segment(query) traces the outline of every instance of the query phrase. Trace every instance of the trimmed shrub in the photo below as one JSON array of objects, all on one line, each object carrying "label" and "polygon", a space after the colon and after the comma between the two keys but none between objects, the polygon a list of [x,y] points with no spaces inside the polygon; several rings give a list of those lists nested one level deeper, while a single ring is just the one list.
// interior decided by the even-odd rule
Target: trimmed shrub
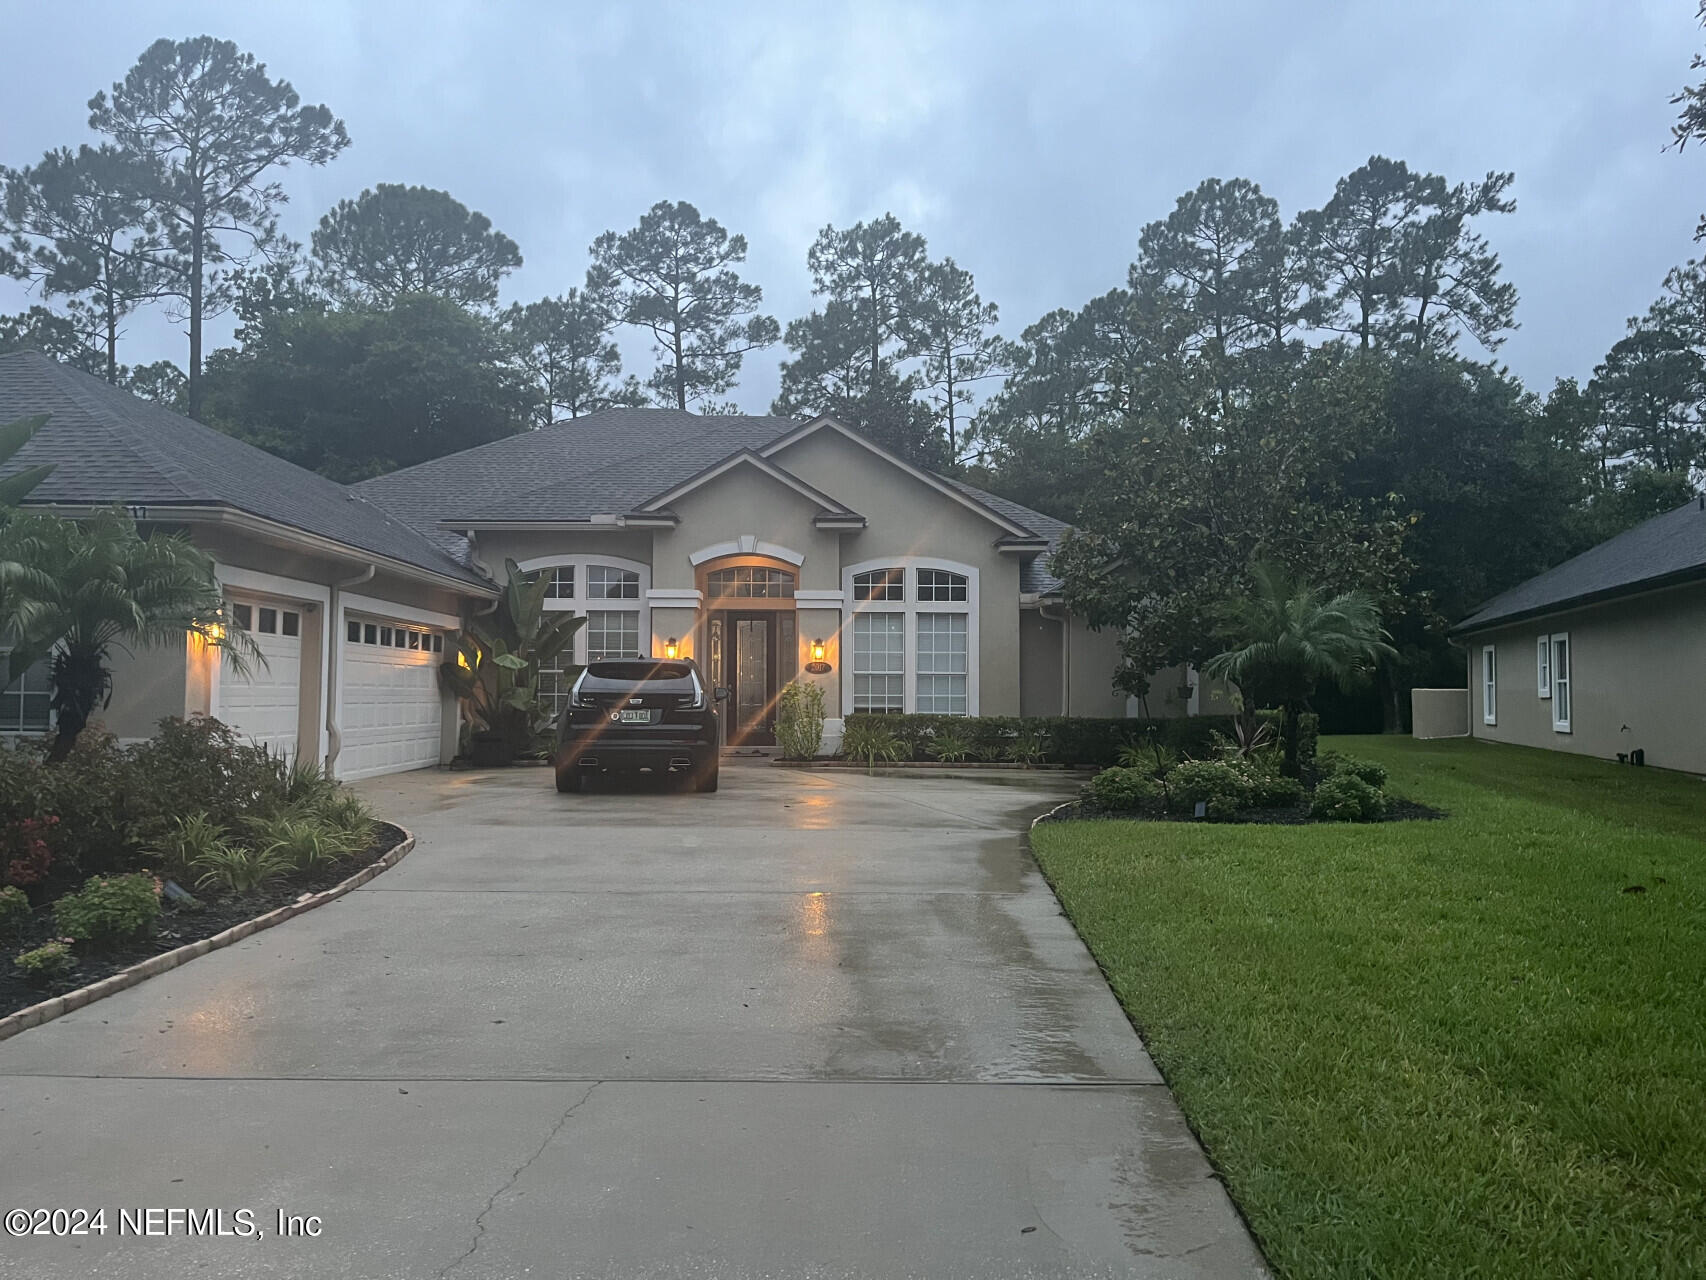
[{"label": "trimmed shrub", "polygon": [[165,834],[179,814],[202,811],[217,825],[234,830],[246,816],[275,811],[288,802],[289,770],[282,759],[239,738],[226,724],[203,716],[185,719],[170,717],[160,721],[156,737],[131,749],[127,780],[135,832],[145,844]]},{"label": "trimmed shrub", "polygon": [[1383,817],[1386,807],[1386,798],[1380,790],[1352,773],[1337,773],[1321,781],[1316,788],[1311,806],[1311,816],[1334,821],[1371,822]]},{"label": "trimmed shrub", "polygon": [[36,948],[19,954],[14,961],[15,966],[31,985],[44,987],[71,972],[76,966],[77,960],[72,948],[72,939],[56,939]]},{"label": "trimmed shrub", "polygon": [[1102,771],[1093,777],[1087,786],[1089,798],[1098,808],[1118,812],[1158,812],[1164,808],[1165,794],[1161,784],[1145,770],[1116,766]]},{"label": "trimmed shrub", "polygon": [[865,723],[879,723],[907,747],[908,758],[922,759],[932,756],[931,742],[945,731],[966,744],[970,757],[987,760],[1007,760],[1014,740],[1024,733],[1041,732],[1045,744],[1042,762],[1104,769],[1119,763],[1121,750],[1128,745],[1158,745],[1174,756],[1205,757],[1212,754],[1211,732],[1231,733],[1232,716],[1205,716],[1170,719],[905,715],[856,713],[846,718],[848,732]]},{"label": "trimmed shrub", "polygon": [[32,914],[32,909],[28,898],[21,888],[7,886],[0,889],[0,932],[8,932],[22,927]]},{"label": "trimmed shrub", "polygon": [[779,699],[775,729],[776,738],[784,757],[792,759],[810,759],[816,757],[821,747],[825,720],[825,697],[821,686],[796,679],[784,687]]},{"label": "trimmed shrub", "polygon": [[1304,786],[1299,780],[1271,772],[1259,771],[1252,776],[1250,806],[1257,808],[1278,808],[1293,807],[1302,802],[1305,793]]},{"label": "trimmed shrub", "polygon": [[76,940],[97,948],[109,947],[152,933],[160,913],[159,888],[153,877],[145,872],[120,875],[91,877],[78,891],[61,896],[54,905],[54,917],[59,929]]},{"label": "trimmed shrub", "polygon": [[1320,755],[1317,762],[1318,774],[1323,779],[1345,775],[1354,776],[1374,788],[1379,789],[1386,785],[1388,778],[1388,770],[1381,763],[1329,751]]},{"label": "trimmed shrub", "polygon": [[1254,787],[1247,771],[1226,760],[1186,760],[1169,771],[1163,780],[1169,809],[1175,813],[1192,814],[1197,803],[1204,803],[1209,817],[1224,821],[1239,809],[1251,806]]}]

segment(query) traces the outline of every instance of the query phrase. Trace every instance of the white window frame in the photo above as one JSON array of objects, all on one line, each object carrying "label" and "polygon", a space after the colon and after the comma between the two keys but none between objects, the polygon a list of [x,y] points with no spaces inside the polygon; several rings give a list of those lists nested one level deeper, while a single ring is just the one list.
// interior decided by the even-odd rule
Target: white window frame
[{"label": "white window frame", "polygon": [[1569,632],[1552,633],[1549,639],[1551,658],[1551,672],[1553,728],[1556,733],[1572,733],[1573,706],[1572,649]]},{"label": "white window frame", "polygon": [[[22,728],[22,715],[20,715],[20,727],[15,729],[7,725],[0,726],[0,739],[19,740],[38,737],[56,732],[57,726],[57,714],[51,703],[53,692],[51,677],[51,653],[43,656],[36,664],[22,672],[12,672],[10,666],[11,649],[0,649],[0,668],[6,679],[4,686],[0,686],[0,690],[9,690],[13,684],[23,679],[24,675],[36,666],[47,666],[49,670],[47,695],[50,700],[45,729]],[[33,697],[40,694],[29,694]]]},{"label": "white window frame", "polygon": [[[573,567],[575,595],[571,598],[546,598],[542,606],[545,611],[567,612],[582,616],[593,611],[631,612],[637,614],[639,644],[648,649],[654,644],[651,627],[651,606],[647,598],[651,589],[652,573],[650,564],[618,556],[576,553],[541,556],[518,562],[517,568],[525,574],[566,567]],[[591,599],[586,594],[590,578],[590,569],[597,566],[626,570],[638,574],[638,599]],[[572,648],[572,665],[584,666],[588,663],[589,645],[588,628],[583,625],[575,635]]]},{"label": "white window frame", "polygon": [[1484,725],[1497,725],[1497,671],[1496,646],[1489,644],[1483,646],[1481,653],[1481,683]]},{"label": "white window frame", "polygon": [[[870,559],[842,567],[842,586],[845,602],[841,635],[842,654],[846,655],[841,683],[843,715],[854,715],[853,645],[853,617],[862,611],[904,614],[903,714],[916,714],[918,677],[917,618],[920,613],[963,613],[967,620],[967,716],[980,715],[979,673],[980,661],[980,576],[978,567],[936,557],[903,555]],[[917,569],[942,570],[962,575],[967,579],[967,599],[963,602],[919,601],[917,587]],[[888,568],[900,569],[904,577],[901,601],[855,601],[853,583],[856,574]]]},{"label": "white window frame", "polygon": [[1541,700],[1551,699],[1551,635],[1543,634],[1537,637],[1536,652],[1537,676],[1537,695]]}]

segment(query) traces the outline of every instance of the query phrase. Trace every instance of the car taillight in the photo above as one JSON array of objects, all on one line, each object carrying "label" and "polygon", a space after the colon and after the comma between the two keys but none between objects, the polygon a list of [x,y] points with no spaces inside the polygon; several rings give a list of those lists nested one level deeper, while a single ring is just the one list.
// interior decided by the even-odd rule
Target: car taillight
[{"label": "car taillight", "polygon": [[681,709],[689,709],[696,710],[705,708],[705,696],[702,689],[697,689],[691,694],[681,695],[678,700],[678,704]]}]

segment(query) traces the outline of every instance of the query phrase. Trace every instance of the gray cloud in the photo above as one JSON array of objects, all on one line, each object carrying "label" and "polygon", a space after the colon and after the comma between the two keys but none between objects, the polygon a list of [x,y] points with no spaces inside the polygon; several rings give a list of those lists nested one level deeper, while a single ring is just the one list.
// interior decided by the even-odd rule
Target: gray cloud
[{"label": "gray cloud", "polygon": [[[306,2],[271,7],[134,2],[93,17],[65,6],[32,5],[8,16],[9,44],[37,55],[12,61],[0,82],[1,162],[29,164],[46,148],[87,139],[85,100],[121,76],[152,38],[209,32],[232,39],[345,119],[354,145],[326,169],[289,171],[286,230],[301,240],[330,204],[382,180],[443,186],[520,242],[527,265],[507,282],[505,300],[528,300],[581,282],[588,242],[606,228],[627,228],[655,199],[689,199],[752,242],[748,271],[782,322],[810,308],[804,250],[819,228],[891,211],[974,272],[1011,335],[1051,308],[1077,305],[1122,281],[1141,228],[1205,176],[1249,176],[1292,211],[1323,202],[1336,179],[1377,151],[1457,179],[1513,168],[1519,211],[1485,227],[1521,294],[1520,328],[1498,355],[1541,392],[1559,375],[1584,375],[1655,295],[1664,270],[1692,254],[1691,230],[1706,204],[1706,156],[1662,151],[1698,31],[1682,0],[1532,4],[1075,4],[641,5]],[[124,359],[183,358],[183,341],[161,315],[133,320]],[[735,399],[752,411],[769,404],[779,354],[751,360]],[[643,341],[624,342],[631,366],[649,365]],[[4,281],[0,311],[28,301]]]}]

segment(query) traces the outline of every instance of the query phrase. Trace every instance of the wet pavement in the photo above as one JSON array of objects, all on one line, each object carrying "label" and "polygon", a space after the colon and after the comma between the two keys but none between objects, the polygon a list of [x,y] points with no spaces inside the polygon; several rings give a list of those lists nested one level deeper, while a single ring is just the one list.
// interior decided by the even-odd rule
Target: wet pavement
[{"label": "wet pavement", "polygon": [[[1029,818],[1073,789],[1060,775],[817,772],[729,764],[715,796],[626,785],[559,797],[546,770],[401,775],[360,784],[375,807],[416,831],[420,847],[396,868],[340,901],[0,1045],[0,1207],[107,1207],[109,1231],[73,1239],[0,1239],[0,1275],[467,1277],[1213,1277],[1263,1275],[1259,1256],[1143,1048],[1031,860],[1022,835]],[[121,1237],[120,1207],[251,1208],[263,1238]],[[277,1211],[322,1218],[319,1237],[277,1238]]]}]

